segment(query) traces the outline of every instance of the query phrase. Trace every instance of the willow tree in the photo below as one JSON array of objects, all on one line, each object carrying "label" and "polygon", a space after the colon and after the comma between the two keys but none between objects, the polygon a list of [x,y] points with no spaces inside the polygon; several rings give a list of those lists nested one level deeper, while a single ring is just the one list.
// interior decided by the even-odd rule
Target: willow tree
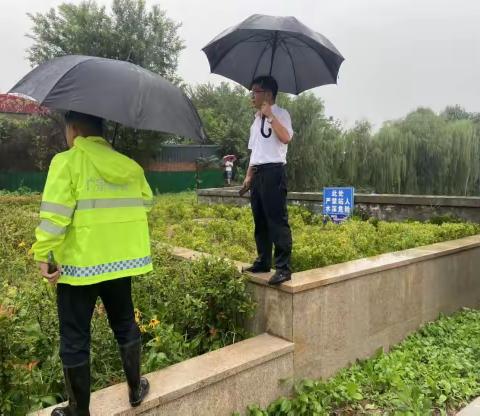
[{"label": "willow tree", "polygon": [[287,159],[287,169],[290,190],[300,190],[321,191],[324,186],[336,184],[335,172],[340,160],[340,156],[337,150],[338,142],[341,131],[336,123],[325,117],[323,101],[311,93],[304,93],[297,97],[291,98],[284,95],[280,96],[278,100],[279,105],[286,108],[291,115],[294,132],[294,138],[289,148]]},{"label": "willow tree", "polygon": [[401,120],[385,123],[379,132],[373,136],[370,151],[374,162],[371,166],[371,182],[377,192],[424,194],[449,194],[466,195],[478,193],[479,175],[479,129],[474,120],[457,117],[463,113],[450,111],[448,117],[438,115],[428,109],[418,109]]},{"label": "willow tree", "polygon": [[371,177],[375,168],[371,152],[372,142],[371,124],[367,121],[356,122],[354,127],[345,132],[340,140],[341,155],[343,155],[342,161],[337,165],[337,177],[342,178],[342,182],[346,185],[352,185],[361,190],[366,190],[371,188]]}]

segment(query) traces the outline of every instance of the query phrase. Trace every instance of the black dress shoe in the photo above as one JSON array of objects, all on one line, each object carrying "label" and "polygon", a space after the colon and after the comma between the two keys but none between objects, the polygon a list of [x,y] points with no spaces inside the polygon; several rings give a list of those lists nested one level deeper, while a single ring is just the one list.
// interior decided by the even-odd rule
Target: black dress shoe
[{"label": "black dress shoe", "polygon": [[271,269],[267,267],[257,264],[254,263],[252,266],[242,269],[243,272],[258,273],[265,273],[270,272]]},{"label": "black dress shoe", "polygon": [[289,280],[291,280],[291,271],[287,270],[276,270],[276,271],[273,276],[269,279],[268,284],[271,285],[277,285]]}]

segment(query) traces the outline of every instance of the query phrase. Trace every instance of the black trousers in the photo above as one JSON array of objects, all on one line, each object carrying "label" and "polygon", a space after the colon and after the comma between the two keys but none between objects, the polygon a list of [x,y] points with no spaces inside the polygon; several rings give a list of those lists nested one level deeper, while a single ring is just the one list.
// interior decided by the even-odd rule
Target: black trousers
[{"label": "black trousers", "polygon": [[109,322],[119,345],[125,345],[140,341],[140,332],[135,320],[131,291],[131,277],[124,277],[91,285],[75,286],[64,284],[57,284],[57,303],[60,331],[60,356],[64,367],[73,367],[81,365],[89,360],[90,348],[90,324],[97,298],[100,296],[106,311]]},{"label": "black trousers", "polygon": [[283,164],[266,164],[254,167],[254,173],[251,186],[251,205],[255,226],[255,238],[258,256],[256,262],[262,266],[270,268],[272,263],[272,245],[274,245],[275,267],[278,270],[290,270],[292,243],[291,230],[288,222],[287,201],[287,184],[285,168]]}]

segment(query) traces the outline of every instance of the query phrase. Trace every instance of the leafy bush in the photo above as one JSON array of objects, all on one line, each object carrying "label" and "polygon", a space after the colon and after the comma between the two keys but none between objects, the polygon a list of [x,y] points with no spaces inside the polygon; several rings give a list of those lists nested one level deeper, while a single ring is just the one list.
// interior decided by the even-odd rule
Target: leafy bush
[{"label": "leafy bush", "polygon": [[[426,245],[476,234],[480,232],[480,225],[471,223],[451,222],[435,219],[433,223],[409,222],[387,222],[374,219],[363,221],[356,217],[339,226],[330,222],[323,224],[323,217],[315,214],[300,206],[289,206],[289,220],[293,236],[292,264],[294,271],[300,271],[395,251]],[[216,254],[239,261],[252,262],[256,256],[255,242],[253,236],[253,220],[249,206],[243,207],[220,205],[205,205],[196,203],[194,195],[186,193],[177,196],[165,195],[159,196],[150,218],[152,234],[155,239],[174,245]]]},{"label": "leafy bush", "polygon": [[[10,195],[0,196],[0,273],[2,277],[0,287],[0,415],[23,415],[32,410],[65,400],[61,364],[58,354],[58,326],[55,289],[40,279],[29,249],[34,240],[33,230],[38,224],[39,195]],[[204,258],[194,262],[182,262],[174,259],[165,245],[154,243],[151,249],[156,271],[146,276],[132,279],[136,317],[142,333],[143,349],[143,371],[152,371],[240,340],[248,336],[242,321],[253,314],[254,304],[246,289],[246,280],[229,261]],[[103,305],[99,302],[96,306],[92,322],[92,389],[96,390],[124,380],[116,342],[110,330]]]},{"label": "leafy bush", "polygon": [[371,359],[360,361],[327,380],[306,380],[296,385],[293,399],[282,397],[263,409],[253,405],[249,408],[248,416],[303,416],[354,415],[410,416],[419,415],[453,415],[473,398],[480,395],[480,373],[477,368],[480,357],[480,311],[466,309],[449,317],[442,316],[438,321],[426,325],[386,354],[380,351]]},{"label": "leafy bush", "polygon": [[48,116],[31,116],[19,119],[6,117],[0,117],[0,165],[3,171],[41,171],[47,169],[51,159],[57,152],[65,150],[66,143],[63,134],[63,127],[59,116],[53,114]]}]

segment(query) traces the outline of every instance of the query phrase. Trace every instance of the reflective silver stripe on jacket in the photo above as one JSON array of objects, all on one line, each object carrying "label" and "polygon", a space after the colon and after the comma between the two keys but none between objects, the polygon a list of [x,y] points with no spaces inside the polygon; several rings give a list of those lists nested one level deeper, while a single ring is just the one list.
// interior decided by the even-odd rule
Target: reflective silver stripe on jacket
[{"label": "reflective silver stripe on jacket", "polygon": [[56,235],[61,235],[65,233],[66,231],[66,227],[59,226],[48,220],[42,220],[39,226],[40,229],[49,233]]},{"label": "reflective silver stripe on jacket", "polygon": [[43,201],[40,207],[40,211],[56,214],[61,215],[67,217],[71,217],[74,211],[74,209],[65,205],[49,202]]},{"label": "reflective silver stripe on jacket", "polygon": [[135,207],[139,207],[144,205],[143,199],[137,198],[105,198],[103,199],[92,199],[78,200],[76,208],[78,210],[83,210],[101,208],[112,208]]}]

